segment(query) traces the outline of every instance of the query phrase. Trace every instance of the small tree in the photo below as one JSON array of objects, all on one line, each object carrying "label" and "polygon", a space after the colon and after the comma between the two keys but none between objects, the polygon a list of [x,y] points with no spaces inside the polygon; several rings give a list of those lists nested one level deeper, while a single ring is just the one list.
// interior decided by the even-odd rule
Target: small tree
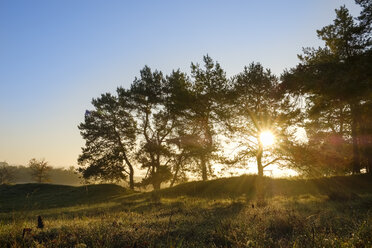
[{"label": "small tree", "polygon": [[0,184],[4,184],[11,183],[15,181],[15,177],[13,168],[12,167],[7,164],[9,163],[4,162],[0,162]]},{"label": "small tree", "polygon": [[28,165],[31,170],[31,175],[34,180],[39,183],[43,183],[48,182],[50,181],[49,172],[49,171],[51,168],[48,163],[45,159],[37,160],[34,158],[29,161]]}]

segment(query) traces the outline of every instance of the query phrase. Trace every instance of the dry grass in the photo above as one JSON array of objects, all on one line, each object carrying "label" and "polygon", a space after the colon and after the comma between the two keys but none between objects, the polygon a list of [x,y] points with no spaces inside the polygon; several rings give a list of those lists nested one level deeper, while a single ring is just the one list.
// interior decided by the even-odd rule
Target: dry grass
[{"label": "dry grass", "polygon": [[[324,193],[313,193],[266,195],[263,206],[259,207],[253,194],[236,194],[229,196],[224,193],[215,198],[181,194],[177,196],[170,189],[159,192],[156,198],[153,193],[137,194],[121,194],[113,196],[104,202],[85,204],[49,209],[19,209],[0,214],[0,247],[372,247],[372,195],[363,189],[357,197],[339,199]],[[43,216],[45,226],[43,230],[36,229],[38,215]],[[23,227],[34,229],[22,238]]]}]

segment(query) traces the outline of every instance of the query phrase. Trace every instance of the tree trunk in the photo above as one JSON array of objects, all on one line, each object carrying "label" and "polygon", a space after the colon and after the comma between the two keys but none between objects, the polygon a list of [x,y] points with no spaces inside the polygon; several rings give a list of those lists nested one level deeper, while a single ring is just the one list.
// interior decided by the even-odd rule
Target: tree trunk
[{"label": "tree trunk", "polygon": [[202,180],[205,181],[209,180],[208,179],[208,174],[207,169],[208,171],[207,165],[209,156],[211,153],[212,148],[213,144],[213,140],[212,136],[211,131],[208,124],[209,124],[209,113],[206,118],[205,116],[204,123],[204,133],[205,137],[204,143],[203,145],[206,150],[203,152],[205,153],[201,158],[202,176]]},{"label": "tree trunk", "polygon": [[362,152],[363,158],[366,162],[366,172],[370,174],[372,173],[372,119],[371,121],[368,119],[372,117],[365,117],[367,118],[363,118],[361,125],[362,147]]},{"label": "tree trunk", "polygon": [[372,155],[371,152],[368,156],[367,172],[367,173],[372,174]]},{"label": "tree trunk", "polygon": [[262,161],[263,149],[262,144],[259,144],[259,148],[256,156],[257,162],[258,175],[259,177],[263,177],[263,170]]},{"label": "tree trunk", "polygon": [[177,181],[178,174],[177,176],[178,172],[178,169],[176,169],[176,171],[173,177],[169,187],[173,187],[175,183],[176,179]]},{"label": "tree trunk", "polygon": [[130,189],[134,190],[134,170],[132,166],[129,166],[130,173],[129,174],[129,185]]},{"label": "tree trunk", "polygon": [[170,187],[174,187],[173,186],[177,179],[179,170],[180,168],[181,159],[179,159],[178,163],[176,165],[176,169],[172,180],[170,184]]},{"label": "tree trunk", "polygon": [[160,190],[161,184],[162,183],[157,182],[153,182],[152,186],[153,184],[153,189],[156,190]]},{"label": "tree trunk", "polygon": [[207,181],[208,179],[207,170],[207,166],[205,156],[202,156],[201,160],[202,178],[203,181]]},{"label": "tree trunk", "polygon": [[366,167],[366,169],[367,173],[372,174],[372,140],[370,136],[372,134],[367,133],[365,134],[367,138],[366,139],[364,152],[364,156],[367,162]]},{"label": "tree trunk", "polygon": [[351,105],[352,122],[351,126],[353,146],[353,156],[352,173],[355,174],[359,174],[360,172],[360,159],[358,141],[358,134],[357,130],[358,122],[358,111],[356,106],[355,105]]},{"label": "tree trunk", "polygon": [[[127,165],[129,169],[129,185],[130,189],[134,190],[134,171],[133,167],[126,154],[126,149],[125,151],[124,146],[122,146],[122,149],[125,162]],[[121,140],[120,143],[121,145]]]}]

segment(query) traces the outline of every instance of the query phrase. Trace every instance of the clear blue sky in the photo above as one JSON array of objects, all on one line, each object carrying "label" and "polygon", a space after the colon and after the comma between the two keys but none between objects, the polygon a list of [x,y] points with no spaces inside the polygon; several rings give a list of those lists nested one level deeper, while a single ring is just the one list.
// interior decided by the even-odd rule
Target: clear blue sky
[{"label": "clear blue sky", "polygon": [[278,75],[286,68],[292,67],[298,62],[296,54],[300,53],[303,46],[317,46],[323,44],[317,39],[315,30],[331,23],[334,18],[334,9],[344,4],[350,9],[352,14],[356,16],[360,10],[352,0],[317,0],[305,1],[291,0],[243,1],[229,0],[221,1],[195,0],[173,1],[118,1],[70,0],[58,1],[0,0],[0,161],[6,161],[11,164],[25,164],[33,157],[47,159],[53,166],[65,166],[76,165],[76,159],[84,143],[80,136],[77,126],[83,119],[85,110],[90,108],[91,99],[105,92],[112,92],[120,85],[128,87],[143,66],[148,64],[151,68],[161,70],[166,73],[178,68],[189,73],[190,62],[200,62],[203,55],[208,54],[222,65],[230,76],[236,74],[252,61],[260,62]]}]

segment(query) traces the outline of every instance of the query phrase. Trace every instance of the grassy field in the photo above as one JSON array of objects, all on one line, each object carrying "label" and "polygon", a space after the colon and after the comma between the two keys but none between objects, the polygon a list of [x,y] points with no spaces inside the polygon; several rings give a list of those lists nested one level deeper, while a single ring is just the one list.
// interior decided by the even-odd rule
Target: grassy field
[{"label": "grassy field", "polygon": [[[339,177],[309,180],[279,179],[269,179],[259,180],[254,176],[245,176],[213,180],[206,182],[191,182],[155,192],[134,192],[115,185],[94,185],[78,187],[42,184],[4,185],[0,186],[0,247],[372,247],[372,178],[365,175],[359,176]],[[42,230],[36,228],[38,215],[43,217],[45,226]],[[23,228],[33,229],[23,236]]]}]

